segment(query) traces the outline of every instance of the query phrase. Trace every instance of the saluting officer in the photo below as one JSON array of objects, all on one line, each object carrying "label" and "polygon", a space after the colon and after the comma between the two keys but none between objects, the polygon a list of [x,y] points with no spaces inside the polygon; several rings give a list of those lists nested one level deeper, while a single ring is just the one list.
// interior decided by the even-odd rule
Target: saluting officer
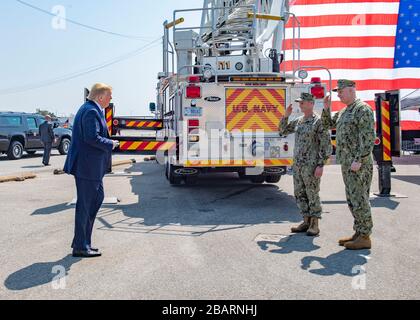
[{"label": "saluting officer", "polygon": [[296,133],[295,137],[294,160],[293,168],[294,194],[304,220],[301,224],[291,229],[292,232],[305,232],[310,236],[315,236],[320,233],[318,220],[321,218],[322,209],[319,196],[320,186],[320,179],[323,173],[323,166],[328,159],[332,152],[330,136],[329,131],[323,127],[319,116],[313,112],[314,104],[314,97],[309,93],[302,93],[300,97],[294,101],[298,102],[303,115],[289,123],[289,118],[293,111],[292,103],[286,110],[285,115],[281,120],[279,126],[279,133],[281,136]]}]

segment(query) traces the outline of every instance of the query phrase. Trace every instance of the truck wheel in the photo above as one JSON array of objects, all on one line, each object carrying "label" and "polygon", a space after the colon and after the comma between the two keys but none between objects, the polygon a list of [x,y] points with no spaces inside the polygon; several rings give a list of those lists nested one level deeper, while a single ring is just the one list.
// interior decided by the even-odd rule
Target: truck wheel
[{"label": "truck wheel", "polygon": [[173,185],[180,185],[182,180],[182,178],[175,174],[174,170],[175,170],[173,165],[168,163],[167,163],[166,167],[167,173],[167,178],[170,184]]},{"label": "truck wheel", "polygon": [[264,182],[265,180],[265,176],[261,175],[254,175],[256,176],[251,176],[250,178],[252,183],[260,184]]},{"label": "truck wheel", "polygon": [[59,153],[62,155],[67,155],[68,152],[70,147],[70,143],[71,143],[69,139],[67,138],[63,138],[58,148]]},{"label": "truck wheel", "polygon": [[7,153],[8,159],[12,160],[16,160],[21,158],[23,154],[24,149],[22,143],[18,141],[13,141],[11,144]]},{"label": "truck wheel", "polygon": [[271,176],[267,176],[265,180],[268,183],[278,183],[280,181],[281,177],[280,175],[275,175]]}]

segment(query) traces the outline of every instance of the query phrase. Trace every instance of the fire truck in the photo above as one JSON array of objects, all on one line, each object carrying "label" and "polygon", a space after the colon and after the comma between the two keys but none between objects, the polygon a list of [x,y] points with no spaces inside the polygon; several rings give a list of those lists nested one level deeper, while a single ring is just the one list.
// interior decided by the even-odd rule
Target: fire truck
[{"label": "fire truck", "polygon": [[[291,119],[300,115],[299,105],[293,101],[304,91],[315,95],[315,111],[320,114],[327,89],[319,77],[306,80],[309,68],[322,68],[318,66],[301,66],[299,58],[299,18],[288,11],[288,0],[204,0],[202,8],[175,10],[171,22],[165,21],[163,25],[162,72],[158,73],[157,96],[156,102],[150,104],[150,109],[155,115],[154,119],[119,117],[114,117],[114,109],[111,105],[105,113],[112,136],[120,129],[148,129],[156,132],[155,137],[116,137],[120,142],[120,151],[136,151],[140,153],[156,153],[159,162],[165,166],[166,176],[170,184],[194,184],[202,173],[213,172],[235,172],[254,183],[277,183],[293,163],[294,135],[280,136],[278,130],[279,122],[289,104],[295,104]],[[282,50],[287,22],[293,27],[293,50]],[[194,15],[201,15],[201,24],[195,25],[183,17]],[[290,61],[293,69],[287,73],[285,61]]]}]

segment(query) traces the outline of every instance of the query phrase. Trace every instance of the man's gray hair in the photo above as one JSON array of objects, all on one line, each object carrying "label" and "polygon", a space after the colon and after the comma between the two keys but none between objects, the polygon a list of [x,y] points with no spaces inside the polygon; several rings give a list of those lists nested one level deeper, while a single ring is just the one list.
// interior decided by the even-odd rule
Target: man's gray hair
[{"label": "man's gray hair", "polygon": [[87,98],[92,101],[97,99],[97,98],[103,94],[108,91],[110,92],[112,91],[112,87],[106,84],[102,83],[97,83],[93,85]]}]

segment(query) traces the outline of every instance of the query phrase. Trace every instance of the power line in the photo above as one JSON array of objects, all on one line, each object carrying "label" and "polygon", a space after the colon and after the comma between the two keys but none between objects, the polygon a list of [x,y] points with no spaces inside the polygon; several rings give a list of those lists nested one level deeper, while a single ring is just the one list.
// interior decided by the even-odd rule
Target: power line
[{"label": "power line", "polygon": [[[92,30],[96,31],[115,36],[131,39],[144,41],[148,41],[146,37],[135,36],[131,35],[127,35],[110,31],[99,28],[92,26],[87,25],[71,19],[65,18],[59,18],[71,23]],[[23,5],[31,8],[35,10],[43,13],[53,17],[57,17],[56,15],[48,11],[21,0],[14,0],[17,2]]]},{"label": "power line", "polygon": [[59,83],[83,76],[110,66],[145,52],[146,51],[157,46],[161,38],[159,38],[139,48],[134,51],[130,52],[116,58],[106,61],[102,63],[85,69],[80,71],[58,77],[48,80],[33,84],[10,88],[0,90],[0,95],[6,95],[20,93],[54,85]]}]

